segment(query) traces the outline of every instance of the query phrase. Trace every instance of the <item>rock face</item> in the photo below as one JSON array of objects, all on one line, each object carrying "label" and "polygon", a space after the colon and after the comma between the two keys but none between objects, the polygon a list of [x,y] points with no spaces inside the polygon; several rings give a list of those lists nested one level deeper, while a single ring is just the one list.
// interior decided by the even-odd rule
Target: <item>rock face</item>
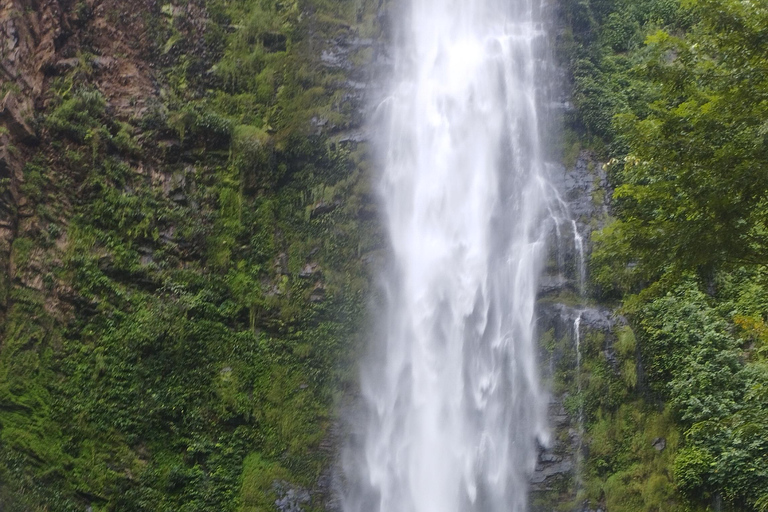
[{"label": "rock face", "polygon": [[580,341],[599,339],[603,343],[601,348],[610,362],[615,327],[625,322],[611,309],[593,306],[585,295],[584,284],[591,232],[604,223],[608,213],[608,199],[610,195],[606,175],[599,163],[594,161],[589,152],[582,151],[572,169],[559,166],[553,169],[552,176],[570,215],[572,222],[562,222],[560,237],[554,237],[550,244],[554,253],[540,282],[537,310],[537,327],[542,340],[540,357],[544,379],[552,388],[549,411],[549,422],[553,440],[550,446],[541,447],[536,468],[531,478],[531,508],[533,512],[550,512],[555,509],[582,511],[575,499],[580,485],[579,469],[585,456],[584,428],[581,422],[577,397],[565,390],[579,387],[571,381],[569,387],[562,384],[563,374],[577,375],[576,368],[581,355],[577,355],[576,327]]},{"label": "rock face", "polygon": [[[0,91],[4,91],[0,99],[0,270],[0,315],[8,308],[7,294],[12,282],[36,289],[40,289],[40,274],[19,275],[12,259],[11,249],[15,240],[39,229],[32,204],[22,191],[24,182],[24,164],[35,150],[40,136],[36,112],[45,107],[49,99],[48,91],[50,83],[63,73],[80,67],[92,75],[97,87],[104,95],[112,113],[123,118],[142,114],[147,101],[157,95],[148,64],[137,56],[145,53],[144,30],[141,9],[128,9],[125,4],[116,0],[80,2],[75,9],[67,2],[56,0],[0,0]],[[93,56],[85,56],[80,52],[82,47],[88,47]],[[63,297],[68,294],[62,289],[59,294]]]},{"label": "rock face", "polygon": [[13,276],[11,261],[11,247],[18,231],[19,215],[24,215],[25,200],[20,193],[20,184],[23,179],[22,172],[26,144],[34,141],[35,133],[33,126],[34,108],[42,93],[46,67],[54,60],[57,40],[65,27],[58,1],[1,0],[0,8],[0,90],[4,91],[0,104],[0,269],[0,277],[4,282],[0,283],[0,313],[7,308],[7,293]]},{"label": "rock face", "polygon": [[278,497],[275,503],[276,508],[281,512],[302,512],[310,501],[310,493],[305,489],[293,486],[287,482],[282,481],[278,481],[273,484],[273,489]]}]

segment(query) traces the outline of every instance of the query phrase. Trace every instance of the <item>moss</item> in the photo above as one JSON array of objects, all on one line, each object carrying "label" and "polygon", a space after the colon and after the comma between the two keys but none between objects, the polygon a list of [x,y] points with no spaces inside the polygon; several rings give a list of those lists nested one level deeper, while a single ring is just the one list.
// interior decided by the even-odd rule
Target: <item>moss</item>
[{"label": "moss", "polygon": [[[613,413],[601,413],[588,427],[590,456],[587,460],[587,477],[584,484],[592,507],[602,503],[610,510],[625,511],[650,511],[682,508],[669,468],[678,448],[680,436],[676,429],[670,408],[660,412],[649,409],[642,401],[626,402]],[[664,439],[665,447],[660,452],[657,448],[659,439]]]},{"label": "moss", "polygon": [[12,245],[11,260],[17,269],[24,269],[29,263],[36,245],[34,240],[27,238],[19,237],[14,240]]},{"label": "moss", "polygon": [[244,459],[243,468],[241,494],[240,500],[242,504],[239,509],[240,512],[265,512],[273,510],[276,498],[275,493],[275,483],[287,479],[288,471],[277,463],[265,461],[259,453],[251,453]]},{"label": "moss", "polygon": [[[186,24],[199,5],[168,3],[145,15],[152,36],[161,97],[146,99],[147,111],[137,119],[116,119],[91,58],[84,54],[76,69],[51,81],[51,109],[44,113],[42,143],[25,171],[25,196],[37,203],[39,234],[16,238],[13,260],[19,265],[39,262],[46,286],[42,292],[12,286],[6,333],[0,353],[0,422],[13,441],[0,443],[0,497],[17,492],[25,510],[190,510],[272,510],[277,481],[312,489],[331,460],[320,446],[331,424],[334,391],[357,378],[349,368],[358,348],[368,280],[359,258],[364,250],[382,245],[374,223],[359,219],[370,187],[364,147],[339,148],[307,122],[319,115],[338,127],[350,126],[354,109],[338,88],[344,77],[319,65],[316,42],[345,31],[358,20],[372,31],[373,2],[279,3],[265,0],[207,1],[204,38]],[[314,216],[305,214],[318,200],[340,205],[331,213]],[[310,279],[298,275],[310,260],[322,270]],[[304,7],[317,13],[299,19]]]},{"label": "moss", "polygon": [[95,127],[100,125],[99,119],[105,113],[106,103],[101,92],[83,88],[71,93],[66,93],[60,101],[61,102],[50,115],[46,116],[46,126],[55,133],[70,137],[80,142],[85,142],[90,131]]},{"label": "moss", "polygon": [[561,143],[562,145],[562,153],[561,160],[567,169],[571,169],[575,167],[578,159],[581,153],[582,148],[580,138],[577,132],[571,129],[566,129],[563,134]]}]

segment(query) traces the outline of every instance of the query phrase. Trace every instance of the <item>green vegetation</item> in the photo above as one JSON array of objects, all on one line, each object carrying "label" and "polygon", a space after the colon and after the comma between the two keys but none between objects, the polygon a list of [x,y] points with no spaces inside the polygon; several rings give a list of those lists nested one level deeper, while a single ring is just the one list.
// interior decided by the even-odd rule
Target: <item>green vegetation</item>
[{"label": "green vegetation", "polygon": [[[591,504],[604,503],[608,510],[768,510],[768,463],[765,341],[768,289],[766,279],[766,215],[764,170],[768,167],[765,132],[768,55],[765,42],[768,12],[764,3],[735,0],[648,0],[640,2],[594,0],[564,4],[570,30],[561,41],[561,50],[571,61],[577,111],[567,120],[569,132],[583,134],[581,143],[608,161],[607,169],[614,188],[614,220],[593,238],[595,246],[591,262],[592,291],[604,300],[621,300],[634,336],[619,333],[610,345],[618,360],[611,372],[600,372],[601,353],[587,357],[586,365],[597,365],[582,382],[610,377],[617,388],[609,386],[592,401],[588,386],[581,400],[586,406],[589,453],[584,493]],[[650,445],[655,437],[666,439],[664,450],[656,453]]]},{"label": "green vegetation", "polygon": [[[136,117],[116,117],[90,54],[80,54],[75,67],[52,79],[47,110],[39,114],[42,143],[26,166],[22,192],[34,211],[24,235],[14,240],[11,257],[15,272],[0,345],[0,508],[11,511],[55,510],[176,511],[267,511],[291,489],[308,490],[304,510],[320,510],[325,498],[316,483],[333,455],[320,445],[328,439],[335,393],[351,383],[368,282],[361,257],[379,245],[376,225],[361,212],[368,186],[364,166],[365,148],[339,144],[308,122],[315,117],[337,131],[353,124],[354,106],[340,87],[345,77],[319,63],[320,47],[341,33],[374,33],[374,6],[354,1],[213,0],[205,2],[161,2],[143,18],[153,39],[148,59],[157,66],[160,91]],[[78,24],[94,14],[80,8]]]},{"label": "green vegetation", "polygon": [[[380,234],[366,206],[369,189],[365,147],[342,143],[333,136],[360,121],[341,69],[324,66],[319,56],[340,37],[376,37],[378,5],[362,0],[165,0],[140,16],[149,42],[140,57],[155,70],[139,109],[118,109],[99,63],[99,44],[87,40],[65,68],[51,70],[36,120],[40,141],[12,151],[25,154],[18,233],[8,250],[12,275],[1,280],[0,389],[0,507],[9,511],[268,511],[292,489],[306,511],[321,510],[324,498],[317,482],[329,465],[328,440],[336,391],[350,387],[369,283],[362,257],[381,248]],[[562,0],[565,29],[557,43],[572,75],[575,109],[566,120],[564,160],[573,164],[584,147],[606,162],[614,188],[614,221],[594,236],[590,286],[595,298],[621,306],[630,323],[609,333],[585,333],[580,374],[569,341],[546,336],[547,349],[564,354],[553,385],[571,414],[583,412],[586,432],[581,482],[560,482],[578,494],[560,510],[590,505],[612,512],[704,511],[768,512],[768,238],[765,170],[768,166],[768,11],[762,1],[732,0]],[[87,30],[96,13],[81,1],[72,11],[72,30]],[[371,49],[348,50],[350,62],[366,62]],[[582,298],[565,294],[550,300],[581,305]],[[115,10],[102,19],[118,24],[122,14]],[[10,195],[11,179],[1,179],[0,192]],[[0,90],[22,90],[4,81]]]}]

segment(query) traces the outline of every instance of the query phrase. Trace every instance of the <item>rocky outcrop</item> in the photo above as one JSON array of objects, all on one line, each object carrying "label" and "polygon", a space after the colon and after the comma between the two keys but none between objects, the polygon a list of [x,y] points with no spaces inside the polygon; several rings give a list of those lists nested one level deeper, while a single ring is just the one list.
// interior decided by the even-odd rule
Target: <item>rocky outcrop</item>
[{"label": "rocky outcrop", "polygon": [[11,249],[18,230],[19,215],[29,215],[23,210],[27,203],[20,191],[20,184],[23,180],[22,170],[28,144],[33,143],[36,135],[34,127],[34,108],[43,91],[46,69],[55,58],[56,43],[64,28],[63,19],[58,1],[2,0],[0,4],[0,269],[0,280],[0,312],[7,308],[8,293],[13,276]]},{"label": "rocky outcrop", "polygon": [[[147,41],[142,14],[136,5],[116,0],[86,0],[74,6],[63,0],[0,0],[0,269],[0,312],[8,307],[7,294],[12,283],[37,290],[41,289],[42,266],[33,262],[27,266],[27,272],[19,274],[13,262],[12,249],[15,240],[20,237],[31,236],[42,228],[36,215],[34,202],[23,193],[25,180],[24,166],[31,154],[37,151],[42,129],[36,113],[47,106],[51,100],[50,83],[61,76],[86,75],[93,87],[99,90],[107,101],[107,109],[114,117],[125,119],[142,115],[148,102],[158,95],[149,64],[138,56],[146,53]],[[56,303],[60,298],[51,297]]]},{"label": "rocky outcrop", "polygon": [[610,308],[592,305],[587,295],[588,271],[586,263],[589,256],[591,232],[603,226],[608,217],[610,190],[603,166],[587,151],[581,151],[571,169],[557,164],[551,171],[553,184],[559,193],[564,214],[550,244],[553,254],[540,281],[537,309],[537,329],[542,338],[541,357],[544,379],[553,387],[548,418],[553,440],[550,446],[541,447],[536,467],[531,479],[531,503],[533,512],[549,512],[553,510],[582,510],[576,500],[580,482],[579,470],[585,455],[584,426],[569,390],[576,392],[575,385],[563,386],[563,373],[577,374],[576,326],[582,343],[588,338],[602,339],[602,349],[608,361],[615,360],[612,349],[614,327],[626,322]]}]

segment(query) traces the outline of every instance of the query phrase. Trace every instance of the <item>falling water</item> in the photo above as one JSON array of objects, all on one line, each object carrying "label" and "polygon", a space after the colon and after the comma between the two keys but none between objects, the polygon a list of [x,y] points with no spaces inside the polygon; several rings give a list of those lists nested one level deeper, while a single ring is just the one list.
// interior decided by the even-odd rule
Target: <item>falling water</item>
[{"label": "falling water", "polygon": [[[581,336],[580,331],[583,312],[580,312],[574,321],[574,335],[576,354],[576,374],[577,392],[580,398],[582,390],[581,375],[581,362],[582,358],[581,345]],[[579,407],[578,422],[580,431],[583,430],[583,407],[581,404]]]},{"label": "falling water", "polygon": [[577,265],[578,263],[577,274],[579,293],[582,298],[585,294],[585,286],[586,272],[584,248],[584,243],[583,238],[578,229],[577,221],[571,219],[574,239],[574,246],[578,254],[578,258]]},{"label": "falling water", "polygon": [[527,510],[528,478],[536,463],[537,443],[546,444],[546,398],[539,385],[534,334],[534,311],[538,275],[546,257],[546,242],[553,225],[547,215],[552,188],[546,180],[539,105],[543,103],[540,70],[546,66],[546,40],[538,0],[412,0],[403,24],[403,44],[396,51],[396,74],[391,95],[382,106],[387,122],[384,137],[382,194],[393,255],[393,270],[385,278],[387,301],[383,333],[362,373],[362,394],[368,410],[358,445],[346,458],[344,512],[522,512]]},{"label": "falling water", "polygon": [[581,323],[583,314],[582,310],[575,319],[573,325],[576,354],[576,371],[575,375],[579,405],[577,421],[578,431],[578,441],[575,452],[576,467],[575,472],[576,484],[577,490],[580,490],[583,484],[581,471],[584,430],[584,411],[582,399],[582,385],[581,364],[582,360],[581,337]]}]

